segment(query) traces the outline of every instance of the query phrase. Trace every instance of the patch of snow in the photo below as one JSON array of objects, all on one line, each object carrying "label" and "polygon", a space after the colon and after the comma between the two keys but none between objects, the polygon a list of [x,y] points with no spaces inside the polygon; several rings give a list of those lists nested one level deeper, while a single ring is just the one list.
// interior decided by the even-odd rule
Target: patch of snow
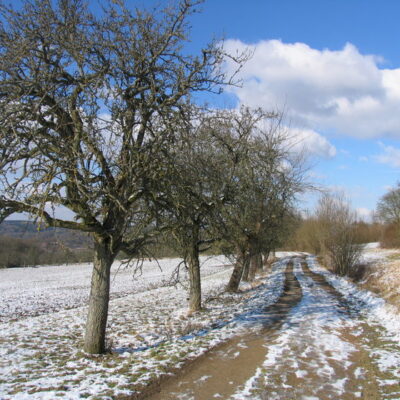
[{"label": "patch of snow", "polygon": [[368,243],[364,245],[364,250],[371,249],[376,249],[380,248],[380,243],[378,242],[370,242],[372,243]]},{"label": "patch of snow", "polygon": [[261,280],[259,287],[237,294],[223,292],[232,270],[231,264],[225,257],[202,257],[202,286],[205,311],[187,315],[187,281],[184,274],[181,285],[170,286],[169,277],[179,261],[175,259],[165,259],[160,262],[162,271],[155,262],[146,262],[141,276],[132,278],[132,270],[121,269],[120,265],[113,265],[113,272],[120,271],[112,280],[112,298],[110,302],[107,331],[109,344],[114,350],[113,354],[99,357],[87,356],[80,351],[87,311],[86,305],[90,282],[91,266],[87,265],[33,268],[29,269],[0,271],[1,314],[4,318],[0,326],[0,396],[1,400],[50,399],[107,398],[107,394],[112,392],[113,396],[134,394],[132,387],[139,384],[145,384],[169,369],[179,367],[183,361],[196,358],[214,346],[247,329],[258,329],[262,325],[258,309],[276,301],[281,292],[287,260],[282,260],[276,263],[271,274]]},{"label": "patch of snow", "polygon": [[298,378],[302,378],[306,377],[308,373],[307,371],[297,370],[295,373],[296,377]]},{"label": "patch of snow", "polygon": [[233,396],[231,398],[235,400],[242,400],[247,398],[251,398],[252,399],[257,400],[259,397],[254,394],[253,389],[254,386],[256,381],[258,380],[261,375],[261,368],[257,368],[257,369],[254,376],[249,379],[245,384],[244,387],[235,392]]},{"label": "patch of snow", "polygon": [[394,339],[400,342],[400,320],[399,316],[396,312],[394,307],[386,303],[385,300],[373,293],[367,290],[363,290],[346,278],[337,276],[319,266],[314,256],[309,256],[307,260],[309,267],[314,272],[324,276],[327,281],[337,290],[344,295],[347,300],[370,320],[383,325]]}]

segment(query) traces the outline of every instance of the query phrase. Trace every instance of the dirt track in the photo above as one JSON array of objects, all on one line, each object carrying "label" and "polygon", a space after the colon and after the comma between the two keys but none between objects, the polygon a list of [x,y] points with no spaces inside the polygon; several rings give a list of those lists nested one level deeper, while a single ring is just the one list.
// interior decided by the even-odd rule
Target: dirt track
[{"label": "dirt track", "polygon": [[211,399],[216,395],[223,396],[220,398],[229,398],[235,391],[238,386],[253,376],[257,368],[264,361],[267,350],[265,343],[276,335],[291,308],[300,301],[302,294],[301,288],[293,273],[293,263],[290,263],[285,273],[284,291],[276,303],[264,310],[263,322],[265,320],[264,328],[260,334],[236,338],[209,352],[206,357],[192,364],[180,375],[171,379],[165,383],[157,394],[146,398],[154,400],[174,400],[180,398]]},{"label": "dirt track", "polygon": [[[264,310],[265,316],[264,330],[256,336],[252,334],[234,339],[211,351],[205,356],[184,369],[178,376],[171,377],[158,388],[159,392],[147,398],[152,400],[187,399],[203,400],[236,398],[241,399],[322,399],[400,399],[399,371],[380,366],[379,352],[384,353],[390,351],[400,355],[400,347],[386,341],[379,327],[370,327],[339,292],[335,290],[321,275],[313,273],[299,258],[295,263],[297,270],[294,274],[293,261],[289,263],[285,273],[284,291],[276,303]],[[251,377],[254,377],[247,393],[232,397]]]}]

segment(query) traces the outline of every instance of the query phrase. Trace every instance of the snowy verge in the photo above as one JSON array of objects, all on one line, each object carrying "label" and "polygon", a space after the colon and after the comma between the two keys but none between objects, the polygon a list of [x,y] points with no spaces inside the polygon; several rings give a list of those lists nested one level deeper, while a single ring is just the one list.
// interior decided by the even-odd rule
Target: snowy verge
[{"label": "snowy verge", "polygon": [[307,262],[311,270],[314,272],[324,276],[327,281],[351,303],[358,309],[365,314],[366,317],[383,325],[391,336],[395,339],[400,342],[400,319],[395,307],[387,303],[384,299],[373,293],[367,290],[360,289],[357,285],[351,282],[348,278],[335,275],[320,266],[314,256],[307,257]]},{"label": "snowy verge", "polygon": [[283,399],[285,395],[296,396],[295,398],[304,398],[301,387],[297,388],[290,383],[294,379],[300,379],[305,387],[313,383],[311,377],[312,372],[318,369],[318,375],[323,377],[320,390],[326,394],[340,398],[344,393],[344,381],[342,376],[338,376],[332,364],[342,365],[344,369],[352,364],[350,360],[355,350],[354,346],[341,338],[342,329],[354,329],[355,323],[339,310],[337,300],[333,298],[322,289],[315,285],[314,281],[303,273],[301,266],[301,259],[294,259],[294,273],[301,286],[302,292],[301,301],[293,307],[284,323],[273,341],[266,340],[265,347],[269,350],[262,366],[258,368],[255,375],[247,381],[243,388],[237,391],[234,396],[234,400],[255,399],[262,399],[263,387],[268,386],[268,398],[275,399]]},{"label": "snowy verge", "polygon": [[[302,299],[290,312],[280,330],[275,335],[266,337],[265,346],[267,352],[265,360],[252,377],[234,395],[235,400],[290,399],[337,399],[350,394],[355,398],[363,398],[366,388],[376,391],[371,393],[371,398],[398,398],[400,373],[400,348],[397,335],[398,317],[393,316],[384,308],[382,300],[371,294],[361,290],[355,285],[324,270],[319,266],[314,257],[308,256],[307,261],[312,271],[320,274],[348,300],[348,304],[302,270],[300,258],[294,261],[294,273],[302,288]],[[368,386],[371,377],[375,377],[377,386]]]},{"label": "snowy verge", "polygon": [[[186,285],[173,287],[164,284],[168,275],[159,272],[158,267],[151,268],[135,279],[135,286],[127,295],[122,280],[120,296],[110,301],[108,329],[108,345],[114,350],[109,354],[96,357],[83,354],[81,348],[87,310],[86,306],[67,309],[62,301],[57,312],[48,311],[37,316],[28,316],[24,312],[19,319],[0,323],[0,396],[1,400],[50,399],[112,399],[133,394],[163,375],[168,374],[183,365],[185,361],[198,357],[213,347],[250,328],[259,329],[259,309],[276,301],[282,291],[287,258],[275,263],[271,274],[260,279],[257,287],[242,286],[243,292],[236,294],[228,294],[223,291],[232,270],[226,259],[215,257],[203,261],[203,278],[202,282],[205,310],[191,315],[186,313],[187,296]],[[25,277],[24,286],[29,294],[34,289],[44,303],[39,306],[46,310],[46,301],[51,309],[57,299],[52,299],[53,288],[63,284],[61,280],[49,283],[48,275],[39,269],[44,278],[42,284],[34,271]],[[86,284],[78,267],[65,269],[66,279],[79,293]],[[20,298],[13,297],[17,307],[35,314],[35,304],[29,304],[29,296],[24,296],[22,291]],[[19,284],[9,274],[7,282],[10,292],[15,293]],[[164,260],[161,264],[164,270],[171,271],[172,261]],[[7,300],[7,288],[2,294]],[[69,293],[74,297],[74,289]],[[72,275],[77,272],[78,278]],[[58,274],[63,271],[53,271]]]}]

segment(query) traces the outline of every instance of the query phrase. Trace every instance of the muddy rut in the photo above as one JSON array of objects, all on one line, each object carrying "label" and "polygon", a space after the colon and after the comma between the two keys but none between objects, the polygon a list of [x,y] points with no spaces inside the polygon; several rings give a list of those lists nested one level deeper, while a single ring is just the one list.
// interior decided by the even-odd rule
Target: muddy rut
[{"label": "muddy rut", "polygon": [[[213,349],[201,358],[186,366],[174,376],[165,380],[144,398],[154,400],[258,399],[266,400],[311,399],[316,400],[341,399],[346,400],[361,399],[374,400],[400,399],[400,370],[396,367],[382,367],[382,354],[391,352],[400,359],[400,345],[386,340],[381,326],[371,326],[349,301],[328,283],[322,275],[312,272],[305,259],[295,258],[287,263],[283,292],[276,303],[265,308],[262,313],[263,329],[256,334],[252,333],[231,340]],[[247,381],[247,390],[242,391]]]},{"label": "muddy rut", "polygon": [[[297,274],[303,275],[302,284],[308,285],[309,291],[303,293],[304,297],[295,313],[293,319],[297,321],[298,327],[287,340],[269,343],[269,349],[282,347],[286,350],[277,353],[274,357],[273,364],[264,363],[265,373],[257,379],[253,386],[253,396],[263,400],[310,399],[326,400],[331,399],[352,400],[356,399],[373,400],[400,399],[399,371],[395,368],[380,368],[379,351],[400,354],[400,347],[394,343],[386,342],[379,327],[369,325],[363,317],[348,301],[342,294],[337,291],[320,275],[311,271],[305,261],[300,263]],[[325,315],[328,322],[324,324],[314,322]],[[302,316],[295,319],[296,314]]]},{"label": "muddy rut", "polygon": [[196,399],[203,400],[217,398],[227,399],[234,394],[238,387],[252,377],[265,358],[267,351],[266,343],[278,334],[280,328],[288,312],[302,299],[302,291],[300,285],[293,272],[293,263],[289,262],[285,273],[284,290],[277,302],[263,310],[263,330],[256,335],[252,333],[247,336],[235,338],[212,350],[203,358],[189,366],[178,376],[170,379],[161,386],[158,393],[146,397],[146,399],[157,400]]}]

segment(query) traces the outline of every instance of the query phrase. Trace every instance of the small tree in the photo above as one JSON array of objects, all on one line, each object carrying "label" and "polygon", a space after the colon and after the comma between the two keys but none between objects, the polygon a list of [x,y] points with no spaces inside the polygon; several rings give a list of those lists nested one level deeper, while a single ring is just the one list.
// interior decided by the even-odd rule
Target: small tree
[{"label": "small tree", "polygon": [[392,223],[400,225],[400,184],[396,184],[398,186],[390,190],[380,199],[377,205],[377,217],[381,219],[384,223]]},{"label": "small tree", "polygon": [[334,272],[342,276],[348,275],[358,262],[362,250],[362,246],[356,243],[356,228],[357,214],[351,210],[348,202],[339,194],[333,195],[325,194],[320,199],[317,206],[316,215],[318,226],[319,239],[321,243],[322,252],[326,254],[328,263],[332,266]]},{"label": "small tree", "polygon": [[400,244],[400,184],[398,183],[396,187],[388,191],[379,201],[377,205],[377,218],[382,221],[385,225],[382,236],[381,241],[383,246],[394,247],[398,247]]},{"label": "small tree", "polygon": [[[173,141],[175,117],[191,93],[201,91],[220,91],[220,85],[227,82],[220,68],[224,53],[212,43],[196,57],[186,54],[182,48],[187,38],[187,18],[199,2],[195,0],[181,0],[174,6],[154,11],[136,10],[133,14],[121,0],[111,1],[100,15],[94,15],[82,0],[25,0],[18,11],[1,3],[0,48],[0,221],[15,212],[25,212],[49,225],[88,232],[93,236],[95,253],[84,348],[87,353],[101,353],[105,351],[105,335],[108,310],[111,265],[120,250],[133,257],[139,253],[150,233],[152,217],[145,206],[158,196],[158,179],[165,173],[161,154],[169,149]],[[57,219],[49,209],[49,205],[66,207],[74,213],[74,220]]]}]

